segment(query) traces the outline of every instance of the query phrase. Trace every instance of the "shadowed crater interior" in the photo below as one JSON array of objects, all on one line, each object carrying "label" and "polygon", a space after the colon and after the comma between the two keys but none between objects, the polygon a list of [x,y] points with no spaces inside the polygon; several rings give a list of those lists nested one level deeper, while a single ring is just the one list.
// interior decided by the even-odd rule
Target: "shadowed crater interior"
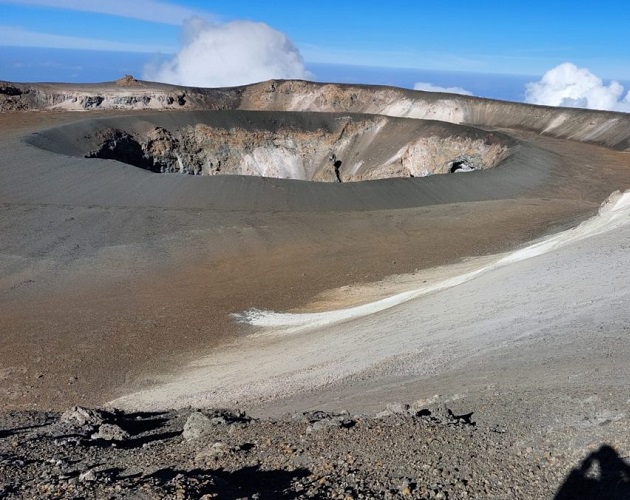
[{"label": "shadowed crater interior", "polygon": [[31,144],[56,152],[89,158],[112,159],[157,173],[175,173],[195,175],[243,175],[327,182],[348,182],[365,180],[422,176],[487,169],[495,166],[508,157],[515,141],[507,136],[470,127],[440,122],[371,115],[295,112],[212,111],[208,112],[173,113],[89,120],[41,132],[29,138]]}]

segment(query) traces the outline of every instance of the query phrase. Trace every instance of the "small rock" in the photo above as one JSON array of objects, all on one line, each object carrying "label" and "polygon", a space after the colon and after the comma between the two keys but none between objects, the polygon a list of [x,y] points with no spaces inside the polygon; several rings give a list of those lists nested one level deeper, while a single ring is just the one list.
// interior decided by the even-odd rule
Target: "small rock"
[{"label": "small rock", "polygon": [[96,480],[96,474],[94,470],[93,469],[89,469],[89,470],[82,472],[79,476],[79,481],[82,482],[92,482]]},{"label": "small rock", "polygon": [[100,425],[98,432],[92,435],[92,439],[100,439],[108,441],[123,441],[129,439],[130,436],[129,433],[124,430],[117,425],[113,424],[105,424]]},{"label": "small rock", "polygon": [[357,422],[345,415],[338,415],[332,417],[326,418],[313,422],[307,426],[306,433],[309,434],[323,430],[323,429],[332,427],[337,428],[345,428],[345,429],[353,427]]},{"label": "small rock", "polygon": [[388,411],[392,414],[407,414],[409,410],[409,405],[401,403],[388,403],[386,406],[387,411]]},{"label": "small rock", "polygon": [[198,439],[211,433],[213,429],[213,423],[208,417],[199,411],[196,411],[189,416],[183,428],[183,438],[188,441]]},{"label": "small rock", "polygon": [[435,406],[431,408],[431,415],[432,419],[445,423],[449,422],[453,420],[452,416],[452,412],[447,408],[446,404],[441,404]]},{"label": "small rock", "polygon": [[210,420],[211,424],[214,425],[224,425],[228,424],[228,420],[223,416],[218,416],[211,419]]},{"label": "small rock", "polygon": [[320,431],[326,428],[333,427],[339,428],[343,424],[337,419],[329,418],[327,419],[319,420],[307,426],[306,431],[307,434],[311,434],[311,433]]},{"label": "small rock", "polygon": [[227,454],[230,451],[226,443],[220,442],[216,442],[211,445],[206,447],[197,454],[196,457],[198,460],[202,460],[210,458],[219,458]]},{"label": "small rock", "polygon": [[61,423],[69,424],[79,426],[98,426],[104,422],[104,416],[102,412],[95,410],[79,406],[75,406],[63,413],[60,419]]},{"label": "small rock", "polygon": [[436,404],[441,397],[437,394],[432,397],[418,400],[412,403],[410,410],[415,413],[419,412],[419,411],[427,409]]}]

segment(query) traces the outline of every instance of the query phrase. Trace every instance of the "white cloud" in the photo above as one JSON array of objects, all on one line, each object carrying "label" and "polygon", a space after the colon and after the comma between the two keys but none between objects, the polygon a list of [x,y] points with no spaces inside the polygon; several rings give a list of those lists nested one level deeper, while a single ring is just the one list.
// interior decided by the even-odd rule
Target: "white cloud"
[{"label": "white cloud", "polygon": [[36,32],[10,26],[0,26],[0,45],[5,46],[34,47],[44,47],[54,49],[71,49],[105,51],[126,52],[153,53],[160,51],[167,53],[174,53],[173,47],[163,46],[161,47],[154,44],[132,44],[121,42],[86,38]]},{"label": "white cloud", "polygon": [[586,68],[579,68],[575,65],[567,62],[559,65],[545,73],[540,81],[526,84],[525,103],[555,106],[574,107],[603,110],[630,112],[630,91],[623,97],[624,87],[616,81],[612,81],[609,85],[604,84],[603,80]]},{"label": "white cloud", "polygon": [[472,96],[473,93],[465,89],[458,87],[443,87],[434,85],[430,83],[423,82],[419,82],[414,84],[414,90],[433,92],[450,93]]},{"label": "white cloud", "polygon": [[153,22],[176,25],[180,25],[185,19],[201,15],[208,18],[209,14],[182,6],[157,0],[38,0],[0,0],[0,3],[25,5],[91,12],[138,19]]},{"label": "white cloud", "polygon": [[144,75],[145,79],[175,84],[205,87],[218,87],[242,85],[275,78],[284,79],[302,79],[308,77],[301,54],[286,35],[273,29],[266,24],[247,21],[238,21],[222,24],[210,24],[198,18],[184,22],[183,46],[173,59],[165,62],[156,67],[147,66]]}]

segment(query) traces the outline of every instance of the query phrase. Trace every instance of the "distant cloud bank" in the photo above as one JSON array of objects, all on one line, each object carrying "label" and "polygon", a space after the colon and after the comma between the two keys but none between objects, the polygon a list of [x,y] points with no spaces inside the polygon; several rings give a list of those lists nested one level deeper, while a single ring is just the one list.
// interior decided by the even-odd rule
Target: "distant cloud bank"
[{"label": "distant cloud bank", "polygon": [[414,84],[414,90],[434,92],[451,93],[472,96],[473,93],[465,89],[458,87],[443,87],[434,85],[430,83],[422,82],[418,82]]},{"label": "distant cloud bank", "polygon": [[540,81],[526,84],[525,103],[555,106],[574,107],[603,110],[630,112],[630,91],[623,97],[624,87],[616,81],[612,81],[609,85],[604,84],[603,80],[586,68],[579,68],[574,64],[568,62],[559,65],[545,73]]},{"label": "distant cloud bank", "polygon": [[[525,87],[525,102],[531,104],[554,106],[582,108],[598,110],[630,112],[630,90],[626,92],[623,86],[618,82],[613,80],[606,84],[603,79],[593,73],[587,68],[580,68],[569,62],[565,62],[546,72],[539,81],[527,83]],[[419,82],[414,85],[414,90],[450,93],[472,96],[473,93],[460,87],[444,87],[426,82]]]},{"label": "distant cloud bank", "polygon": [[199,18],[194,18],[185,22],[182,47],[172,59],[157,65],[147,66],[143,75],[145,79],[180,85],[207,87],[222,87],[243,85],[275,78],[280,79],[304,79],[308,77],[301,54],[287,36],[263,23],[246,21],[237,21],[221,24],[209,23]]}]

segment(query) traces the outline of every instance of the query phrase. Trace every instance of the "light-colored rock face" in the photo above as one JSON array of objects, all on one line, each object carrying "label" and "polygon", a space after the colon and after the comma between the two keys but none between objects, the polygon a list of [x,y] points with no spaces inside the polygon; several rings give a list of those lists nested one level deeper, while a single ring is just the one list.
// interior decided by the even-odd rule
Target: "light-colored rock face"
[{"label": "light-colored rock face", "polygon": [[21,110],[32,108],[62,111],[82,111],[96,109],[152,109],[156,110],[171,109],[180,109],[186,105],[186,92],[160,91],[153,91],[149,93],[142,89],[128,89],[123,91],[103,93],[80,89],[62,89],[51,91],[36,88],[23,91],[19,88],[14,86],[4,86],[0,86],[0,110]]},{"label": "light-colored rock face", "polygon": [[196,89],[139,81],[128,75],[114,82],[99,84],[20,84],[0,81],[0,112],[23,110],[86,111],[97,110],[157,110],[234,109],[239,103],[239,89]]},{"label": "light-colored rock face", "polygon": [[471,171],[491,168],[497,165],[509,154],[509,150],[504,143],[494,140],[494,136],[490,135],[483,139],[478,139],[455,137],[442,137],[432,136],[425,138],[421,138],[401,148],[389,165],[374,170],[368,178],[413,177],[422,177],[435,174],[442,174]]},{"label": "light-colored rock face", "polygon": [[232,110],[311,112],[367,114],[437,121],[494,129],[521,128],[560,138],[593,143],[621,150],[630,150],[630,118],[629,114],[565,108],[558,108],[489,100],[466,96],[416,91],[390,87],[358,85],[328,84],[291,80],[269,81],[236,88],[212,89],[183,87],[139,81],[128,76],[114,82],[85,85],[57,84],[19,84],[0,81],[0,111],[25,110],[65,110],[88,111],[98,109],[185,111]]},{"label": "light-colored rock face", "polygon": [[503,136],[470,128],[427,121],[397,119],[381,116],[320,113],[235,112],[192,114],[178,126],[164,126],[148,121],[133,125],[126,129],[110,126],[111,122],[95,120],[96,131],[84,135],[81,154],[90,158],[112,159],[160,173],[179,173],[197,175],[243,175],[325,182],[348,182],[399,177],[417,177],[492,168],[508,156],[513,141]]},{"label": "light-colored rock face", "polygon": [[387,87],[357,85],[323,84],[301,81],[272,81],[249,86],[242,91],[239,109],[367,113],[389,116],[439,121],[491,128],[523,128],[556,137],[599,144],[617,149],[630,150],[630,114],[616,113],[569,108],[559,108],[498,101],[451,94],[441,94]]}]

